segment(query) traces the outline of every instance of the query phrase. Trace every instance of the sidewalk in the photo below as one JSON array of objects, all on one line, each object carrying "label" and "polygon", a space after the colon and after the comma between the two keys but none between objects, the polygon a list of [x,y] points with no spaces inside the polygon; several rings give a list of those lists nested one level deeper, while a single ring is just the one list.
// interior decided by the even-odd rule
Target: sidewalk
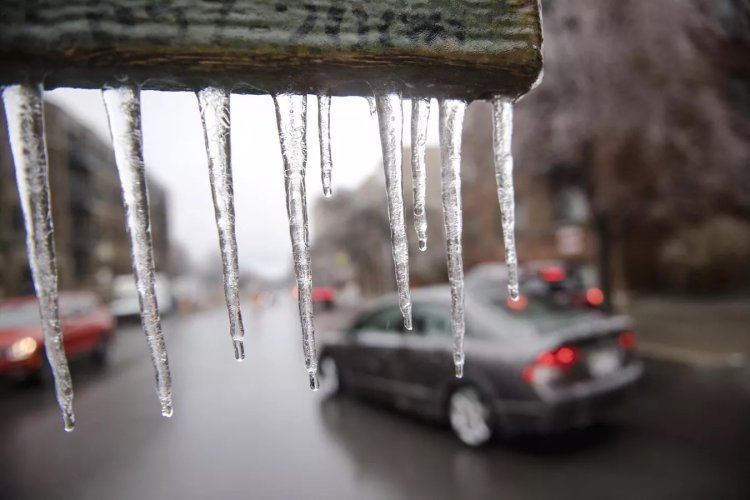
[{"label": "sidewalk", "polygon": [[646,356],[680,362],[698,366],[739,366],[750,360],[750,296],[712,299],[708,298],[691,299],[659,296],[634,298],[627,313],[634,318],[639,339],[640,351]]}]

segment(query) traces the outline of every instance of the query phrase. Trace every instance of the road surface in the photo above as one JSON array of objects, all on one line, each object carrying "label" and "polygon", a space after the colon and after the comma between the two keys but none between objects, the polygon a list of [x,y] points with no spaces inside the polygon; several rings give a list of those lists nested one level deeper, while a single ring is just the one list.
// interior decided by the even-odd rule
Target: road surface
[{"label": "road surface", "polygon": [[[73,365],[77,430],[64,434],[51,388],[0,384],[0,499],[298,499],[479,499],[707,499],[750,499],[750,374],[747,367],[700,369],[678,364],[647,362],[648,375],[638,393],[609,424],[555,438],[502,441],[482,450],[466,449],[444,428],[362,401],[347,399],[324,401],[308,390],[295,307],[290,299],[262,312],[245,307],[248,358],[245,363],[234,362],[225,311],[219,309],[164,320],[174,384],[175,412],[173,419],[161,418],[146,343],[137,326],[121,327],[112,366],[101,372],[83,362]],[[335,321],[335,315],[317,319],[322,330]]]}]

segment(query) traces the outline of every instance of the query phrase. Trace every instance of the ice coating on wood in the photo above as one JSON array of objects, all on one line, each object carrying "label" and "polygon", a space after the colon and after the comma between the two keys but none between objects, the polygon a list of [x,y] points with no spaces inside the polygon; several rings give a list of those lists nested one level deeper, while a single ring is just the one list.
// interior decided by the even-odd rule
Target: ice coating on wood
[{"label": "ice coating on wood", "polygon": [[412,98],[411,130],[411,157],[414,205],[414,224],[418,239],[418,246],[421,251],[427,250],[427,223],[425,202],[426,190],[426,174],[425,155],[427,139],[427,129],[430,110],[430,98]]},{"label": "ice coating on wood", "polygon": [[330,113],[331,99],[330,95],[324,94],[318,95],[318,116],[321,168],[321,177],[324,196],[329,198],[332,194],[331,178],[332,168],[330,126]]},{"label": "ice coating on wood", "polygon": [[306,95],[286,94],[273,95],[276,112],[281,151],[283,159],[287,209],[294,262],[294,267],[298,289],[298,302],[302,333],[304,360],[309,376],[310,389],[318,390],[317,363],[313,317],[311,261],[308,237],[308,227],[305,184],[305,175],[307,159],[306,134],[306,109],[307,99]]},{"label": "ice coating on wood", "polygon": [[219,238],[223,270],[225,297],[229,316],[230,334],[233,341],[235,360],[242,361],[245,356],[243,339],[244,331],[240,305],[238,255],[235,227],[235,216],[231,160],[230,131],[230,92],[224,89],[214,88],[206,88],[197,93],[207,153],[211,189]]},{"label": "ice coating on wood", "polygon": [[376,101],[379,123],[386,186],[392,249],[400,308],[403,315],[405,328],[411,330],[412,326],[411,303],[409,284],[409,267],[408,244],[405,225],[404,208],[402,185],[402,139],[403,115],[401,97],[399,93],[391,90],[387,90],[376,95]]},{"label": "ice coating on wood", "polygon": [[126,216],[126,225],[131,243],[132,263],[141,310],[141,320],[155,370],[157,394],[160,402],[162,415],[166,417],[173,416],[171,379],[166,348],[161,326],[155,290],[155,274],[147,189],[141,139],[141,120],[139,90],[131,86],[103,89],[103,97],[108,118],[117,168],[120,179]]},{"label": "ice coating on wood", "polygon": [[14,161],[17,186],[27,235],[27,247],[32,278],[38,299],[46,355],[53,373],[57,401],[62,413],[65,431],[72,431],[75,426],[75,416],[73,410],[73,388],[63,342],[59,312],[57,264],[56,260],[53,227],[51,215],[46,144],[43,115],[42,86],[25,84],[8,86],[2,93],[7,120],[10,143]]},{"label": "ice coating on wood", "polygon": [[466,104],[463,100],[440,100],[439,127],[441,158],[441,182],[442,200],[447,249],[447,259],[448,275],[451,294],[451,319],[454,342],[454,361],[456,376],[460,379],[463,375],[464,355],[464,335],[465,331],[464,312],[464,277],[462,251],[462,211],[460,171],[461,167],[461,136]]},{"label": "ice coating on wood", "polygon": [[518,300],[519,291],[514,229],[515,209],[514,197],[513,176],[512,138],[513,122],[513,100],[503,97],[496,97],[492,99],[493,128],[493,149],[498,198],[501,211],[501,221],[505,252],[505,257],[508,273],[508,289],[510,297],[514,300]]}]

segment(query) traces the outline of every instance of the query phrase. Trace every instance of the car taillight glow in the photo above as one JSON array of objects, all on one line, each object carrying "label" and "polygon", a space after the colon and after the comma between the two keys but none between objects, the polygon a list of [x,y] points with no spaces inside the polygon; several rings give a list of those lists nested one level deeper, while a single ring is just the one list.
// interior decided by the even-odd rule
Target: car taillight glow
[{"label": "car taillight glow", "polygon": [[561,347],[556,351],[555,356],[557,363],[563,366],[569,366],[574,364],[577,358],[577,352],[574,348],[570,347]]},{"label": "car taillight glow", "polygon": [[561,267],[555,266],[551,266],[545,268],[540,271],[540,275],[542,279],[548,282],[559,282],[565,280],[565,270]]},{"label": "car taillight glow", "polygon": [[510,297],[506,298],[506,304],[507,308],[513,311],[521,311],[525,309],[528,305],[528,300],[527,295],[521,294],[515,300]]},{"label": "car taillight glow", "polygon": [[635,348],[636,342],[636,337],[634,332],[630,331],[626,331],[619,334],[619,343],[621,347],[627,350],[631,350],[631,349]]},{"label": "car taillight glow", "polygon": [[529,383],[538,383],[558,378],[578,360],[578,350],[572,346],[563,346],[551,351],[545,351],[539,354],[534,362],[523,369],[522,374],[522,378]]},{"label": "car taillight glow", "polygon": [[598,288],[589,288],[586,292],[586,299],[589,304],[593,306],[599,306],[603,304],[604,300],[604,295],[602,291]]}]

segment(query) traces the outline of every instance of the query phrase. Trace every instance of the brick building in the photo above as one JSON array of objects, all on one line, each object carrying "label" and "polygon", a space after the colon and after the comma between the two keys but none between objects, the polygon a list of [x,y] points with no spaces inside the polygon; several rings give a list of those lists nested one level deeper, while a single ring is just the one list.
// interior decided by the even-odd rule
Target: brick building
[{"label": "brick building", "polygon": [[[131,272],[129,241],[126,232],[121,192],[112,149],[95,134],[54,105],[46,104],[45,112],[51,196],[60,289],[92,288],[107,296],[112,276]],[[33,292],[25,245],[25,231],[16,188],[12,157],[7,139],[7,130],[4,111],[0,110],[0,211],[0,298]],[[149,197],[151,206],[152,230],[157,268],[166,263],[168,249],[166,201],[165,190],[149,180]]]}]

